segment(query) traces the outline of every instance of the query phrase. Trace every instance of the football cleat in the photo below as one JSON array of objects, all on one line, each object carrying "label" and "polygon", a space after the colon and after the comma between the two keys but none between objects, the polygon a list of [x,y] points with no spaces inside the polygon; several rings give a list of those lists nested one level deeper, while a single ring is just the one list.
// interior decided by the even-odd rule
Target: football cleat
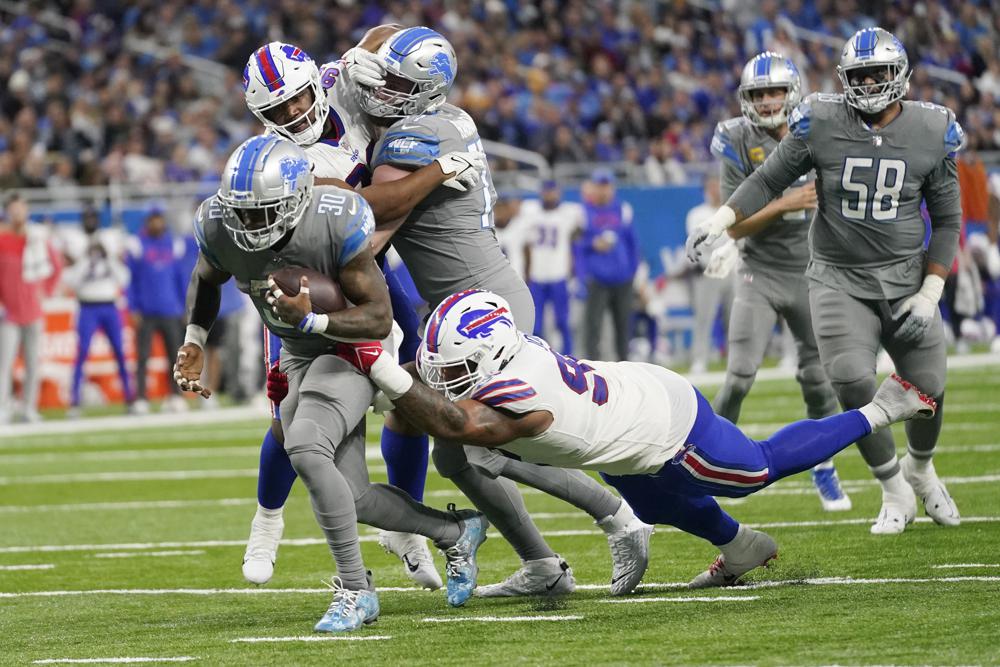
[{"label": "football cleat", "polygon": [[477,588],[475,594],[479,597],[555,596],[564,595],[575,592],[576,584],[571,568],[561,557],[555,555],[547,558],[525,561],[521,568],[501,582]]},{"label": "football cleat", "polygon": [[903,476],[923,502],[926,514],[937,524],[945,526],[956,526],[960,524],[960,515],[956,505],[943,483],[937,475],[932,463],[929,463],[924,471],[918,472],[911,456],[906,454],[899,463]]},{"label": "football cleat", "polygon": [[812,473],[812,478],[820,499],[823,510],[828,512],[847,511],[852,508],[852,502],[841,486],[836,469],[832,466],[824,468],[813,468]]},{"label": "football cleat", "polygon": [[448,604],[455,607],[462,606],[471,596],[476,587],[479,568],[476,559],[477,549],[487,539],[486,532],[490,524],[483,514],[475,510],[455,510],[454,504],[449,504],[448,508],[461,522],[462,531],[459,538],[454,545],[442,550],[446,563],[447,582],[446,587],[446,597]]},{"label": "football cleat", "polygon": [[364,625],[373,623],[378,619],[380,608],[377,593],[373,590],[349,590],[343,587],[342,580],[335,576],[328,585],[334,592],[334,597],[327,611],[314,627],[315,632],[346,632],[356,630]]},{"label": "football cleat", "polygon": [[913,522],[916,514],[916,500],[912,488],[900,479],[902,491],[890,492],[883,489],[883,498],[881,510],[875,522],[870,529],[872,535],[890,535],[902,533],[909,524]]},{"label": "football cleat", "polygon": [[276,554],[283,532],[284,523],[282,517],[274,518],[268,518],[256,515],[251,524],[251,531],[243,561],[242,570],[244,578],[251,583],[259,585],[265,584],[273,577],[274,564],[276,560]]},{"label": "football cleat", "polygon": [[776,542],[768,535],[741,525],[737,539],[747,543],[737,553],[734,547],[725,548],[723,554],[719,555],[706,571],[698,575],[688,583],[688,587],[694,589],[737,585],[740,577],[758,567],[765,567],[778,556],[778,548]]},{"label": "football cleat", "polygon": [[380,531],[378,538],[378,542],[387,552],[395,555],[402,561],[406,575],[417,584],[429,590],[436,590],[442,587],[442,580],[435,567],[434,562],[424,537],[416,534],[390,531]]},{"label": "football cleat", "polygon": [[933,417],[937,408],[936,402],[930,397],[920,392],[916,386],[904,380],[897,373],[892,373],[878,388],[871,402],[886,414],[890,423],[895,423],[913,418],[928,419]]},{"label": "football cleat", "polygon": [[608,542],[612,557],[612,565],[611,594],[615,596],[622,595],[632,592],[641,580],[648,566],[649,560],[649,544],[654,527],[636,518],[629,522],[623,529],[607,535]]}]

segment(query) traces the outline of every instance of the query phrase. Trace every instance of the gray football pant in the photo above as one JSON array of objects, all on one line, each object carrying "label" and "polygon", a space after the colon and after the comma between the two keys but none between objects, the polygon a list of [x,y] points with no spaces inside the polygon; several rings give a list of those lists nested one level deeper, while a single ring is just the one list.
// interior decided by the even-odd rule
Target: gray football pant
[{"label": "gray football pant", "polygon": [[13,370],[19,347],[23,350],[25,370],[23,389],[24,408],[26,412],[37,411],[41,379],[41,348],[44,332],[43,319],[28,324],[20,325],[5,321],[0,322],[0,412],[9,410],[12,404]]},{"label": "gray football pant", "polygon": [[605,311],[611,310],[615,342],[616,360],[628,360],[629,327],[633,304],[633,286],[631,280],[618,284],[608,285],[592,280],[587,285],[588,290],[584,314],[584,339],[586,359],[601,360],[600,337],[603,327]]},{"label": "gray football pant", "polygon": [[[858,408],[870,402],[876,391],[876,358],[880,343],[885,348],[895,364],[897,373],[937,400],[939,409],[932,420],[909,420],[905,426],[911,456],[928,459],[932,456],[941,429],[946,372],[946,347],[940,311],[936,312],[934,321],[924,337],[916,343],[900,343],[892,338],[893,329],[889,315],[890,305],[884,302],[863,302],[847,294],[810,280],[809,288],[812,319],[821,360],[844,410]],[[883,429],[860,440],[858,446],[863,458],[879,479],[886,479],[898,473],[894,440],[890,429]]]},{"label": "gray football pant", "polygon": [[744,268],[737,277],[728,331],[728,349],[727,372],[725,382],[713,401],[713,407],[717,414],[737,423],[742,403],[753,384],[779,315],[785,319],[795,341],[798,358],[798,366],[796,376],[805,402],[808,419],[818,419],[838,413],[837,397],[823,370],[811,322],[807,281],[801,273],[791,272],[765,273]]},{"label": "gray football pant", "polygon": [[728,326],[730,314],[730,306],[733,296],[733,282],[731,277],[719,279],[707,277],[701,274],[691,277],[691,300],[694,319],[692,334],[691,359],[692,363],[708,364],[712,330],[721,304],[723,322]]},{"label": "gray football pant", "polygon": [[[524,561],[550,557],[554,554],[531,519],[515,481],[531,486],[574,505],[599,520],[617,511],[622,501],[582,471],[543,466],[512,459],[497,451],[435,439],[432,455],[436,469],[442,476],[451,480],[489,520]],[[509,301],[518,329],[531,333],[535,315],[533,302],[527,287],[521,283],[522,289],[506,290],[500,293]]]},{"label": "gray football pant", "polygon": [[297,357],[282,350],[281,369],[288,374],[289,391],[281,406],[284,447],[296,472],[308,489],[315,517],[323,532],[337,566],[338,574],[348,589],[367,588],[367,582],[360,550],[357,527],[357,521],[386,530],[421,534],[439,543],[453,543],[460,533],[455,516],[422,505],[401,490],[385,484],[372,484],[369,480],[365,456],[365,415],[374,395],[374,385],[347,362],[333,355],[322,355],[313,359]]}]

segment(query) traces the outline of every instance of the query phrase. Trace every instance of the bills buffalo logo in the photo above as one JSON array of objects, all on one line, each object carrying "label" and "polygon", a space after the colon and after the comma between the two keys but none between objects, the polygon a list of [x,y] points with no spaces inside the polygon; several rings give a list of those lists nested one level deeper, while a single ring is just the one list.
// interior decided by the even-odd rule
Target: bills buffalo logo
[{"label": "bills buffalo logo", "polygon": [[492,334],[495,327],[499,324],[507,326],[513,326],[509,316],[509,310],[503,306],[492,310],[474,310],[462,315],[458,328],[459,333],[467,338],[474,339],[486,338]]},{"label": "bills buffalo logo", "polygon": [[280,49],[286,56],[290,60],[297,62],[302,62],[310,60],[309,55],[297,47],[290,45],[283,45]]}]

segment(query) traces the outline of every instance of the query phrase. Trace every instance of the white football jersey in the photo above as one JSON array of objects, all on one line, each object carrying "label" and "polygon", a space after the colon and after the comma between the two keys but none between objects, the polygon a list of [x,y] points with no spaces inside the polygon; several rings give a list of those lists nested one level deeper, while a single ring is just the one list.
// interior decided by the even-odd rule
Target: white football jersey
[{"label": "white football jersey", "polygon": [[545,432],[535,437],[516,440],[501,447],[526,461],[568,468],[590,469],[618,475],[654,473],[683,448],[695,420],[698,405],[694,388],[685,378],[662,367],[644,363],[581,361],[555,353],[542,339],[522,334],[524,343],[503,370],[480,383],[472,392],[471,398],[489,406],[517,412],[548,411],[553,415],[553,423]]},{"label": "white football jersey", "polygon": [[571,261],[571,242],[573,234],[577,229],[582,229],[585,223],[585,213],[581,204],[569,202],[563,202],[551,210],[545,209],[539,200],[528,200],[523,202],[516,220],[524,229],[524,233],[531,250],[530,279],[536,282],[553,282],[566,280],[570,277]]},{"label": "white football jersey", "polygon": [[368,182],[370,176],[369,163],[378,132],[357,101],[343,61],[334,61],[320,67],[321,82],[327,94],[333,129],[317,142],[304,149],[315,166],[314,175],[319,178],[336,178],[344,180],[353,186]]}]

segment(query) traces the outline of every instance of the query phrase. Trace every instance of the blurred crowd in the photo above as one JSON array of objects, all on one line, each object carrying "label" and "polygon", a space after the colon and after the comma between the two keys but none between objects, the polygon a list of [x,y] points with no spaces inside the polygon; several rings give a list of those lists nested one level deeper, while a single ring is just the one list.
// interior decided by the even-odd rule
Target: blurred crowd
[{"label": "blurred crowd", "polygon": [[[894,30],[907,47],[914,70],[910,98],[939,102],[957,110],[974,149],[998,149],[1000,140],[1000,5],[988,0],[903,0],[891,3],[859,3],[852,0],[765,0],[759,3],[634,0],[586,2],[582,0],[404,0],[357,3],[295,0],[155,0],[67,0],[19,3],[26,13],[0,9],[0,118],[0,188],[135,183],[185,182],[215,179],[230,148],[254,131],[255,123],[243,105],[240,74],[248,56],[260,43],[279,38],[300,45],[319,62],[334,59],[358,41],[366,28],[385,22],[429,25],[446,33],[457,49],[461,72],[452,97],[476,118],[483,136],[540,152],[553,163],[625,161],[637,165],[652,184],[685,180],[684,165],[709,161],[708,147],[715,122],[739,113],[733,94],[743,62],[764,48],[783,52],[798,63],[808,91],[834,91],[838,46],[858,28],[879,24]],[[954,83],[932,76],[929,65],[953,71]]]}]

